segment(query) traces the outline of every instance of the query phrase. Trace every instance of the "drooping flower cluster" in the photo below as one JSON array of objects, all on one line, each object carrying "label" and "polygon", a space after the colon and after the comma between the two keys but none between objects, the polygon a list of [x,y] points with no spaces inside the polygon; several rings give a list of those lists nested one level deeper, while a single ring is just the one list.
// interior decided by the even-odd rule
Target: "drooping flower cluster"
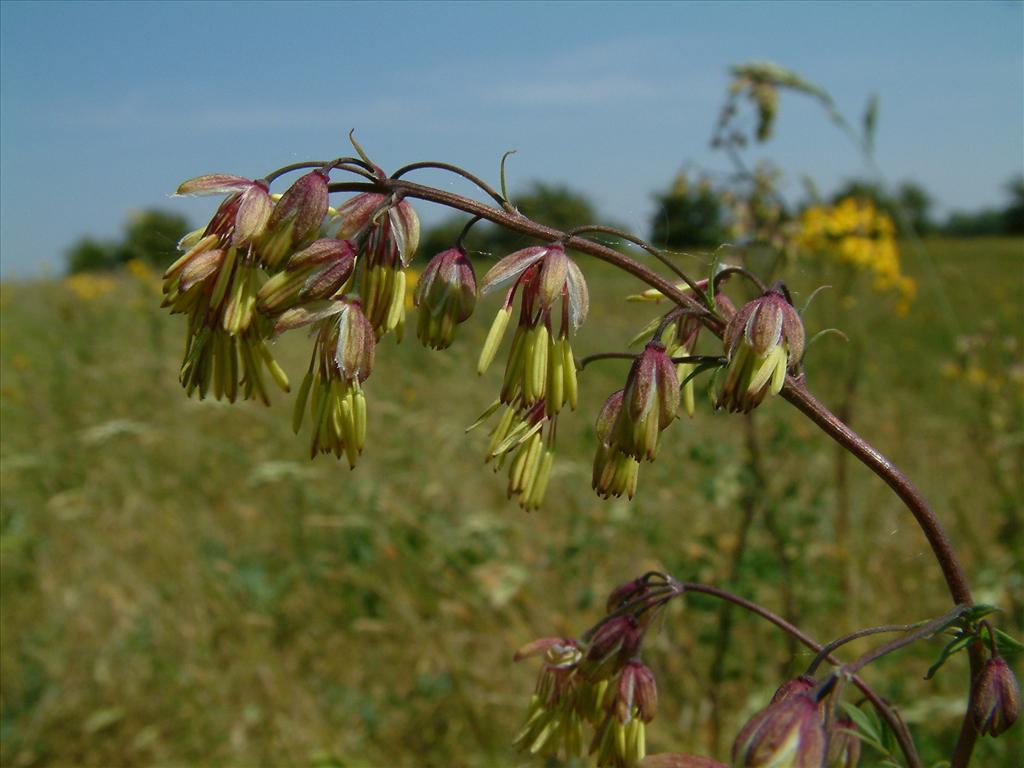
[{"label": "drooping flower cluster", "polygon": [[527,644],[514,655],[516,661],[532,656],[542,656],[543,664],[528,711],[526,721],[515,742],[518,747],[534,754],[555,755],[562,754],[567,758],[584,755],[585,730],[592,729],[588,752],[597,755],[597,765],[621,768],[636,766],[646,755],[646,725],[654,718],[657,708],[657,687],[653,673],[638,657],[644,634],[657,611],[667,590],[666,584],[640,579],[624,585],[611,594],[605,619],[578,639],[555,637],[543,638]]},{"label": "drooping flower cluster", "polygon": [[420,230],[418,217],[408,202],[395,196],[369,192],[358,195],[338,208],[337,215],[342,221],[336,237],[358,241],[362,264],[359,293],[364,303],[365,313],[372,325],[378,339],[388,332],[394,331],[399,342],[404,332],[407,267],[418,246]]},{"label": "drooping flower cluster", "polygon": [[[164,273],[164,306],[188,316],[188,337],[180,377],[187,392],[234,400],[238,394],[268,402],[264,370],[286,391],[289,380],[270,354],[268,342],[274,335],[306,325],[314,325],[315,342],[312,361],[298,396],[295,423],[297,431],[308,404],[313,424],[312,453],[332,453],[354,464],[365,442],[365,399],[361,386],[371,371],[375,343],[390,330],[400,337],[405,318],[406,269],[419,241],[419,220],[409,204],[394,195],[367,193],[355,196],[335,211],[329,208],[328,179],[332,163],[301,176],[275,201],[266,181],[219,174],[198,177],[180,185],[178,194],[226,194],[209,224],[186,237],[179,246],[186,252]],[[443,290],[431,292],[428,310],[448,318],[452,312]],[[471,313],[475,287],[471,282],[458,303],[458,322]],[[319,237],[328,213],[341,221],[335,237]],[[439,322],[435,333],[451,337],[451,323]]]},{"label": "drooping flower cluster", "polygon": [[774,287],[758,298],[746,304],[730,318],[724,336],[724,347],[728,363],[718,394],[717,407],[747,413],[762,402],[769,393],[776,394],[783,388],[787,372],[796,370],[802,358],[805,342],[803,325],[799,315],[780,288]]},{"label": "drooping flower cluster", "polygon": [[338,459],[345,455],[352,469],[364,447],[366,431],[366,402],[361,386],[371,373],[374,360],[375,346],[374,330],[362,310],[360,302],[354,299],[320,301],[316,306],[294,308],[284,313],[274,328],[278,333],[315,323],[316,338],[311,363],[296,398],[293,423],[296,433],[301,426],[307,405],[312,423],[311,456],[321,453],[333,453]]},{"label": "drooping flower cluster", "polygon": [[558,242],[517,251],[499,261],[483,278],[480,292],[485,293],[514,280],[491,327],[479,359],[478,372],[483,374],[493,361],[511,318],[516,294],[520,296],[519,316],[506,364],[499,400],[485,416],[496,411],[499,404],[507,407],[492,433],[486,461],[495,460],[496,471],[510,458],[508,496],[517,496],[525,509],[537,508],[542,500],[553,461],[558,413],[567,403],[572,410],[577,406],[576,365],[569,338],[584,320],[589,306],[589,296],[582,273]]},{"label": "drooping flower cluster", "polygon": [[477,296],[475,272],[464,248],[459,244],[434,256],[420,276],[415,290],[415,306],[420,310],[417,328],[417,336],[426,347],[439,350],[448,348],[453,340],[456,326],[469,318],[474,310]]},{"label": "drooping flower cluster", "polygon": [[179,246],[186,252],[164,272],[163,305],[188,317],[188,336],[179,378],[189,394],[197,391],[202,399],[211,389],[215,397],[234,401],[241,386],[243,397],[269,401],[262,374],[265,367],[282,389],[288,390],[288,379],[274,360],[266,344],[268,325],[256,312],[256,297],[266,278],[264,269],[275,266],[280,245],[267,248],[269,243],[287,242],[302,246],[310,238],[310,229],[296,230],[296,221],[321,220],[327,207],[327,174],[316,170],[301,179],[274,205],[266,183],[224,174],[201,176],[181,184],[177,194],[227,194],[208,225],[185,237]]},{"label": "drooping flower cluster", "polygon": [[613,393],[604,404],[596,424],[598,446],[593,468],[592,485],[601,497],[626,495],[631,499],[635,493],[640,460],[653,461],[657,451],[659,434],[677,418],[680,401],[680,385],[676,367],[663,343],[653,340],[633,362],[624,389]]}]

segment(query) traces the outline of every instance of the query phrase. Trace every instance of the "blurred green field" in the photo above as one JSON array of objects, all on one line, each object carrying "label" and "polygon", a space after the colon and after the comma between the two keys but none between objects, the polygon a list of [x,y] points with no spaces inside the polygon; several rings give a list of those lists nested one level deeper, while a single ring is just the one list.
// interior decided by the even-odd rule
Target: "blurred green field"
[{"label": "blurred green field", "polygon": [[[504,498],[505,478],[482,465],[486,433],[463,431],[496,396],[500,365],[478,380],[474,363],[496,303],[485,298],[450,351],[429,353],[412,338],[382,343],[367,390],[370,412],[368,448],[355,472],[325,456],[309,462],[305,435],[290,434],[290,397],[277,394],[272,407],[187,400],[176,381],[185,323],[159,311],[158,283],[144,274],[2,284],[2,435],[0,764],[4,765],[491,766],[541,764],[510,750],[532,689],[536,667],[510,662],[515,648],[538,635],[578,634],[599,618],[608,590],[651,567],[725,586],[791,615],[821,641],[856,626],[923,619],[945,611],[948,599],[938,570],[907,512],[866,469],[849,464],[847,535],[836,540],[836,454],[829,441],[780,399],[768,401],[754,416],[764,486],[748,461],[745,419],[716,413],[706,404],[665,433],[658,461],[641,469],[639,497],[632,502],[598,500],[589,489],[595,411],[626,374],[622,360],[593,365],[581,378],[581,411],[562,419],[557,467],[543,509],[527,515]],[[919,297],[904,319],[860,281],[817,296],[807,319],[810,332],[833,324],[850,331],[854,344],[824,336],[806,359],[810,385],[828,404],[846,398],[850,350],[862,349],[852,415],[854,426],[906,471],[932,503],[957,544],[978,599],[1006,607],[1002,627],[1021,632],[1024,583],[1021,529],[1021,363],[1024,296],[1024,242],[1017,240],[927,241],[904,249],[904,268],[919,281]],[[692,598],[672,607],[644,653],[661,686],[661,712],[648,730],[649,751],[685,750],[726,756],[731,734],[789,676],[810,660],[772,629],[737,613],[715,695],[724,714],[717,746],[710,715],[719,608]],[[920,679],[941,644],[934,642],[873,665],[866,677],[902,708],[928,761],[939,760],[954,737],[963,703],[966,659],[956,658],[929,684]],[[621,301],[636,285],[599,265],[583,264],[592,288],[592,313],[577,346],[578,354],[621,348],[652,314],[651,306]],[[1024,750],[1021,726],[1000,740],[980,743],[976,766],[1009,766]],[[310,345],[299,332],[277,344],[279,357],[297,385]],[[977,365],[956,367],[958,336],[985,334]],[[804,296],[829,275],[805,262],[792,269],[792,284]],[[732,566],[745,509],[756,509],[738,569]],[[706,261],[696,256],[685,265],[703,274]]]}]

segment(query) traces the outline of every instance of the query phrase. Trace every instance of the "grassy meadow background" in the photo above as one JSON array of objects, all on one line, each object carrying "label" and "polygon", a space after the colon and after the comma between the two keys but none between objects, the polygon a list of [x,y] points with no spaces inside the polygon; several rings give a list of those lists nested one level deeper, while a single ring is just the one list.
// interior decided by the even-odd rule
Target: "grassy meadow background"
[{"label": "grassy meadow background", "polygon": [[[505,479],[482,464],[486,432],[463,433],[497,393],[500,365],[479,381],[474,363],[496,303],[487,297],[445,354],[423,350],[409,327],[403,345],[383,341],[367,391],[370,413],[368,448],[355,472],[327,457],[308,461],[307,434],[290,434],[290,397],[276,393],[272,407],[188,400],[176,381],[185,322],[161,312],[157,278],[140,269],[117,275],[5,283],[0,288],[2,379],[0,761],[4,766],[75,765],[474,766],[541,765],[510,750],[535,681],[536,664],[510,662],[516,647],[540,635],[580,633],[599,618],[607,591],[651,567],[731,588],[792,616],[821,641],[858,626],[924,619],[946,610],[948,598],[937,567],[911,518],[879,480],[851,461],[845,503],[836,490],[836,451],[825,437],[779,398],[765,402],[752,419],[760,464],[749,462],[750,427],[742,417],[717,414],[706,403],[666,431],[657,463],[642,466],[638,498],[603,502],[590,491],[594,415],[627,371],[622,360],[595,364],[581,376],[581,410],[561,419],[558,462],[543,509],[527,515],[505,499]],[[809,383],[828,405],[846,400],[851,350],[861,349],[851,418],[855,427],[907,472],[934,506],[957,546],[979,600],[1002,605],[1002,628],[1020,633],[1024,606],[1020,419],[1024,241],[947,239],[905,246],[903,268],[919,282],[919,296],[905,318],[862,280],[820,294],[806,317],[810,333],[832,324],[850,331],[854,344],[829,335],[811,347],[806,360]],[[719,605],[695,597],[672,606],[644,652],[659,681],[662,707],[648,731],[649,751],[685,750],[726,757],[732,735],[784,677],[799,673],[810,659],[770,627],[733,613],[728,653],[718,662]],[[966,659],[957,657],[929,684],[921,678],[942,644],[936,641],[886,659],[865,674],[908,718],[927,762],[939,760],[954,737],[963,703]],[[579,338],[578,354],[621,348],[653,313],[652,306],[622,301],[636,284],[600,265],[586,263],[593,311]],[[983,768],[1019,764],[1024,742],[1020,725],[1000,740],[981,740],[975,764]],[[301,380],[310,342],[297,332],[276,345],[295,386]],[[798,262],[789,277],[803,297],[830,275],[818,265]],[[984,334],[977,363],[957,366],[957,337]],[[685,266],[703,274],[707,260],[694,256]],[[865,747],[863,766],[877,762]]]}]

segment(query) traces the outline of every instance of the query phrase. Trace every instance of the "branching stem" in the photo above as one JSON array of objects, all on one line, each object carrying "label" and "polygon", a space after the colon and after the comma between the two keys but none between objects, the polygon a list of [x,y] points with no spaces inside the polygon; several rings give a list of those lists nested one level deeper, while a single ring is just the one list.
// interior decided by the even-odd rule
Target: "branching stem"
[{"label": "branching stem", "polygon": [[[782,391],[783,397],[876,474],[892,489],[912,514],[923,532],[941,569],[954,604],[969,606],[973,601],[965,573],[939,521],[919,491],[893,463],[842,422],[807,390],[802,377],[788,376]],[[680,306],[698,312],[704,308],[693,294],[680,290],[671,282],[634,259],[613,249],[585,238],[572,236],[519,215],[446,191],[393,178],[377,180],[371,183],[344,182],[328,185],[331,192],[356,192],[373,191],[399,193],[405,197],[420,199],[479,216],[512,231],[550,242],[561,241],[568,248],[591,255],[623,270],[655,289]],[[949,768],[966,768],[978,734],[970,717],[965,713],[959,738]],[[969,649],[972,679],[980,670],[983,659],[980,643],[973,643]],[[700,320],[712,332],[721,337],[725,323],[713,314],[702,314]]]}]

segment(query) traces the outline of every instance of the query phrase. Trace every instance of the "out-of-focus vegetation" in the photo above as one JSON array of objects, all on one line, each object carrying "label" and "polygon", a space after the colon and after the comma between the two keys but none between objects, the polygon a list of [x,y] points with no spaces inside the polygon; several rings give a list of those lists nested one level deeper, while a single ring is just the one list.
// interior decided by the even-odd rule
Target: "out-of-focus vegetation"
[{"label": "out-of-focus vegetation", "polygon": [[[837,532],[834,447],[804,419],[778,399],[764,403],[751,423],[703,407],[665,432],[658,463],[643,466],[637,500],[601,502],[589,489],[595,411],[627,373],[621,360],[592,365],[581,377],[581,411],[561,419],[557,468],[543,509],[528,516],[504,499],[505,482],[482,465],[486,434],[462,432],[491,401],[502,372],[472,375],[490,314],[486,299],[447,353],[426,352],[412,340],[382,344],[367,391],[370,413],[368,449],[355,472],[330,459],[308,460],[306,441],[290,434],[290,397],[276,396],[272,407],[187,400],[176,381],[182,323],[159,312],[158,276],[138,260],[122,273],[2,285],[2,498],[0,502],[0,761],[4,766],[117,765],[487,766],[540,764],[510,752],[537,670],[509,661],[515,648],[538,635],[578,634],[598,617],[610,588],[652,567],[733,589],[786,613],[821,640],[861,625],[924,619],[948,608],[943,582],[913,521],[882,483],[858,465],[849,466],[847,529]],[[918,483],[955,540],[979,600],[1004,606],[1006,629],[1019,632],[1024,624],[1021,309],[1024,304],[1024,242],[1018,240],[933,241],[905,247],[900,267],[918,283],[918,296],[902,319],[868,279],[805,255],[787,273],[800,306],[817,285],[830,283],[807,312],[809,332],[834,324],[862,338],[854,424]],[[727,753],[729,735],[767,699],[781,678],[799,672],[811,658],[763,623],[735,612],[731,645],[710,691],[719,640],[719,605],[695,598],[671,608],[644,653],[661,686],[661,712],[648,730],[650,749]],[[929,763],[945,756],[962,712],[966,659],[957,656],[931,683],[921,679],[942,643],[938,641],[896,655],[867,670],[867,678],[902,708]],[[651,315],[651,307],[621,301],[638,287],[622,275],[586,260],[594,308],[580,338],[579,355],[622,346]],[[828,335],[812,345],[806,359],[809,382],[827,404],[846,400],[852,346]],[[1024,748],[1020,727],[978,746],[976,766],[1007,766]],[[275,351],[296,381],[306,365],[307,343],[284,338]],[[708,715],[712,693],[726,714],[717,742]],[[702,275],[710,257],[686,256],[684,267]],[[749,461],[750,434],[754,434],[760,470]],[[745,529],[744,556],[733,561]],[[863,766],[878,764],[867,746]]]},{"label": "out-of-focus vegetation", "polygon": [[66,253],[67,271],[72,274],[86,272],[109,271],[121,268],[133,261],[162,270],[177,257],[177,243],[189,229],[187,220],[181,215],[153,209],[133,213],[125,223],[121,241],[103,241],[90,237],[84,237],[70,247]]}]

